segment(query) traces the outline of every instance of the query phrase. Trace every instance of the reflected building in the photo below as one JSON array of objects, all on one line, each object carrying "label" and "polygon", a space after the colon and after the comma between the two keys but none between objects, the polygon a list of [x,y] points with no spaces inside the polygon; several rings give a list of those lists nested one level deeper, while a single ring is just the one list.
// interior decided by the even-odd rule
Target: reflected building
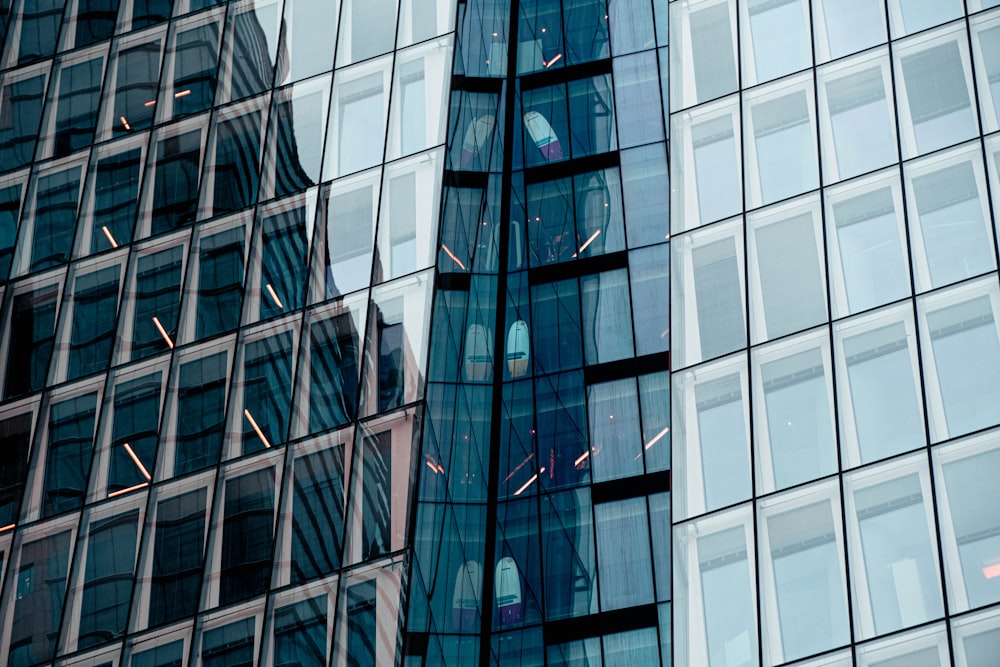
[{"label": "reflected building", "polygon": [[11,667],[500,665],[776,667],[992,666],[1000,653],[1000,344],[996,212],[1000,175],[1000,7],[986,0],[0,0],[0,661]]}]

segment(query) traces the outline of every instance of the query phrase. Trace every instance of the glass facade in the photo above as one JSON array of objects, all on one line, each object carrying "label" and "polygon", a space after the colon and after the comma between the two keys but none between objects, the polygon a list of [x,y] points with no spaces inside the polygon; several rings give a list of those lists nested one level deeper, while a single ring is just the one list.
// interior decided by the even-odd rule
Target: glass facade
[{"label": "glass facade", "polygon": [[460,666],[991,667],[1000,655],[1000,412],[1000,4],[994,0],[0,0],[0,667]]}]

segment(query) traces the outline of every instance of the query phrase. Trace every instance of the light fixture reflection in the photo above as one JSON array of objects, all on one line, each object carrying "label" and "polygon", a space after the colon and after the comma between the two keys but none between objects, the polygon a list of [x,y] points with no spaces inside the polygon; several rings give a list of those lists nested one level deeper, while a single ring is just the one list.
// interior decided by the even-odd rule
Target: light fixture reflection
[{"label": "light fixture reflection", "polygon": [[984,576],[989,579],[1000,577],[1000,563],[995,563],[997,564],[990,565],[982,569]]},{"label": "light fixture reflection", "polygon": [[166,342],[170,349],[174,349],[174,344],[172,340],[165,329],[160,322],[156,316],[152,316],[152,320],[154,324],[158,330],[161,336]]},{"label": "light fixture reflection", "polygon": [[533,474],[513,495],[517,496],[521,494],[537,480],[540,473],[545,473],[545,467],[541,467],[538,473]]},{"label": "light fixture reflection", "polygon": [[109,242],[113,248],[119,248],[118,244],[111,233],[107,226],[103,225],[101,228],[104,234]]},{"label": "light fixture reflection", "polygon": [[244,414],[258,437],[267,449],[271,448],[271,445],[266,437],[252,416],[248,409],[244,409]]},{"label": "light fixture reflection", "polygon": [[650,448],[669,432],[670,428],[671,427],[667,426],[650,440],[650,441],[645,444],[644,449],[648,450]]},{"label": "light fixture reflection", "polygon": [[442,244],[442,248],[449,257],[463,270],[467,270],[466,266],[462,263],[456,255],[444,244]]},{"label": "light fixture reflection", "polygon": [[270,283],[265,285],[265,288],[273,302],[281,309],[284,309],[283,303],[281,301],[278,297],[275,291]]},{"label": "light fixture reflection", "polygon": [[123,447],[135,464],[143,476],[147,481],[151,481],[151,475],[142,463],[132,448],[128,443],[123,443]]},{"label": "light fixture reflection", "polygon": [[120,115],[120,120],[124,128],[124,129],[129,131],[132,129],[124,115],[122,115],[121,117]]}]

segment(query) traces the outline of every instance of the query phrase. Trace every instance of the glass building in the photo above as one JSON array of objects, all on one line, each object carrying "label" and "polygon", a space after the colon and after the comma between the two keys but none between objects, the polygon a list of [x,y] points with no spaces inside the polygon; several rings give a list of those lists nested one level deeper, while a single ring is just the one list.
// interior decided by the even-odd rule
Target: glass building
[{"label": "glass building", "polygon": [[0,0],[0,667],[389,666],[994,667],[1000,663],[1000,293],[996,207],[1000,205],[1000,0]]}]

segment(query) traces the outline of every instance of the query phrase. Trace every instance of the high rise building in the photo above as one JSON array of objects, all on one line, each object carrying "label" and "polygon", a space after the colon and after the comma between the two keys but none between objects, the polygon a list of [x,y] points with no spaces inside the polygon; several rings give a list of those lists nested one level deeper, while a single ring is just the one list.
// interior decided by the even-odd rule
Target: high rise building
[{"label": "high rise building", "polygon": [[1000,1],[980,0],[0,0],[0,667],[59,667],[491,665],[758,667],[993,667],[1000,663],[1000,296],[996,208],[1000,200]]}]

